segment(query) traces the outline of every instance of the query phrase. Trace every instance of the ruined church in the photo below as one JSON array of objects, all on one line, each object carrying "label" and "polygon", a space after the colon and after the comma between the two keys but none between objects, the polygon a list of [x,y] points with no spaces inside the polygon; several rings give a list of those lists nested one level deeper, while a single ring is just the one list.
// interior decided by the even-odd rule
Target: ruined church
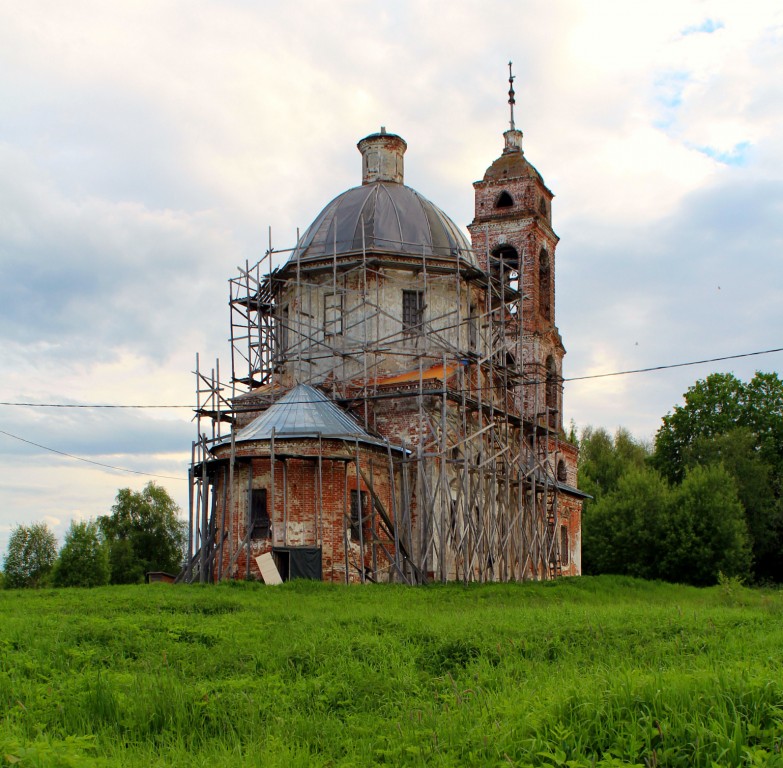
[{"label": "ruined church", "polygon": [[180,579],[188,581],[257,578],[272,583],[294,578],[312,578],[344,583],[527,580],[580,574],[581,493],[577,488],[577,450],[563,431],[563,343],[555,323],[555,276],[557,237],[552,226],[553,194],[523,152],[523,133],[514,126],[512,82],[510,128],[505,131],[502,151],[475,183],[475,213],[466,235],[442,210],[404,182],[405,139],[383,129],[358,141],[357,185],[329,201],[290,251],[270,249],[256,265],[247,264],[229,283],[231,378],[222,382],[219,363],[207,370],[197,361],[197,439],[193,445],[188,558]]}]

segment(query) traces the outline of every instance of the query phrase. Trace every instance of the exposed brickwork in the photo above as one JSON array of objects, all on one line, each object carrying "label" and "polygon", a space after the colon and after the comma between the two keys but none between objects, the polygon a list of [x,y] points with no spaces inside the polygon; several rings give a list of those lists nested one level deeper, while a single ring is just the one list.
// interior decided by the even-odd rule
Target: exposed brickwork
[{"label": "exposed brickwork", "polygon": [[[344,582],[346,570],[346,542],[348,546],[348,581],[361,581],[360,567],[372,568],[372,542],[382,543],[386,552],[376,545],[376,566],[389,570],[389,555],[394,556],[394,544],[372,506],[364,511],[363,536],[366,550],[362,559],[358,540],[350,535],[350,492],[355,489],[365,492],[369,501],[373,497],[361,473],[371,479],[374,492],[386,511],[393,509],[388,456],[384,449],[329,440],[322,441],[319,479],[318,440],[280,440],[275,444],[274,483],[270,441],[240,443],[236,449],[237,467],[234,472],[234,493],[226,486],[227,472],[217,471],[214,492],[218,507],[218,519],[223,520],[223,499],[226,498],[226,531],[230,531],[239,554],[232,567],[226,549],[221,570],[237,578],[244,578],[248,572],[246,539],[250,512],[248,490],[267,489],[267,507],[271,523],[271,537],[250,540],[250,576],[260,577],[255,557],[281,547],[320,547],[322,551],[323,575],[325,580]],[[228,456],[229,450],[225,448],[216,450],[217,456]],[[361,471],[357,473],[357,457]]]},{"label": "exposed brickwork", "polygon": [[[287,547],[320,549],[325,581],[460,579],[481,581],[575,575],[581,572],[581,504],[576,489],[577,448],[566,441],[562,429],[562,363],[565,352],[555,321],[555,255],[558,239],[551,226],[552,193],[521,151],[521,132],[506,132],[506,149],[474,186],[477,206],[470,229],[474,255],[463,241],[459,254],[438,253],[427,259],[405,248],[288,262],[275,274],[270,301],[279,330],[273,371],[263,387],[237,398],[236,429],[242,428],[300,382],[314,384],[356,419],[368,440],[350,441],[308,438],[240,441],[235,444],[233,483],[229,471],[231,445],[225,442],[212,450],[208,502],[223,555],[212,576],[259,577],[255,557],[271,551],[278,558]],[[364,185],[402,182],[403,139],[384,132],[362,141]],[[270,533],[249,538],[252,492],[264,490]],[[367,502],[359,535],[351,520],[351,494]],[[402,296],[421,295],[421,309],[409,300],[405,322]],[[391,448],[376,443],[372,434],[388,440]],[[411,317],[420,313],[418,328],[411,328]],[[391,523],[384,524],[376,503]]]}]

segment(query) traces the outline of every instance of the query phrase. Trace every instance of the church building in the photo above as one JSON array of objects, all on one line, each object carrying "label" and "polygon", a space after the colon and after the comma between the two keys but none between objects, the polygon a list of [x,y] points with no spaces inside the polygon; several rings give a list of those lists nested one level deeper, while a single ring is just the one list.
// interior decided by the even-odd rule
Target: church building
[{"label": "church building", "polygon": [[247,265],[230,283],[232,379],[222,384],[218,364],[208,373],[197,366],[199,431],[191,465],[190,552],[181,580],[259,578],[271,583],[299,576],[345,583],[526,580],[580,574],[581,493],[577,488],[577,449],[563,433],[563,343],[555,323],[555,276],[557,237],[552,226],[552,193],[523,153],[522,132],[514,127],[512,86],[510,127],[503,135],[503,150],[474,185],[475,213],[466,235],[441,209],[404,182],[405,139],[383,129],[358,141],[361,183],[333,198],[289,251],[269,250],[257,265]]}]

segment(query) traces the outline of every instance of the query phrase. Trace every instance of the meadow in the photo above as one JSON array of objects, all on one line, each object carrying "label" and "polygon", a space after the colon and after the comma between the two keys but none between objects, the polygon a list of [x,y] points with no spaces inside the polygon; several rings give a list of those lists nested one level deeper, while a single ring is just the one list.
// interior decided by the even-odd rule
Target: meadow
[{"label": "meadow", "polygon": [[731,580],[706,590],[616,577],[581,578],[538,584],[345,587],[297,581],[273,589],[253,582],[196,587],[164,585],[0,592],[0,766],[188,766],[601,766],[783,766],[783,592],[746,589]]}]

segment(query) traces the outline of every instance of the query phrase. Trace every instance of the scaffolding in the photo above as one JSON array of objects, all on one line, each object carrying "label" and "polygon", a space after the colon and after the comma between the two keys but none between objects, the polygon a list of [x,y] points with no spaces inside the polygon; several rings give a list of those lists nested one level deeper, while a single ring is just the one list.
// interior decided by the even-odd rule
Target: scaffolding
[{"label": "scaffolding", "polygon": [[[316,454],[307,457],[317,469],[317,490],[323,491],[325,467],[338,461],[370,490],[366,505],[358,493],[359,555],[349,557],[351,501],[347,480],[344,489],[345,581],[478,581],[548,579],[562,575],[559,494],[561,380],[551,381],[535,365],[532,340],[524,331],[521,263],[497,254],[413,252],[414,247],[341,251],[334,242],[332,257],[308,258],[302,247],[281,251],[269,247],[257,264],[246,263],[229,282],[231,369],[229,382],[221,382],[219,361],[207,373],[196,359],[196,440],[191,453],[188,558],[179,580],[203,582],[250,576],[252,461],[236,452],[235,433],[297,383],[317,386],[383,444],[362,467],[360,445],[320,434]],[[284,483],[288,458],[271,439],[272,507],[275,503],[275,484]],[[226,511],[244,503],[247,525],[234,524]],[[375,488],[382,474],[392,490],[385,503]],[[391,290],[404,293],[402,312],[388,301]],[[247,481],[247,493],[237,490]]]}]

